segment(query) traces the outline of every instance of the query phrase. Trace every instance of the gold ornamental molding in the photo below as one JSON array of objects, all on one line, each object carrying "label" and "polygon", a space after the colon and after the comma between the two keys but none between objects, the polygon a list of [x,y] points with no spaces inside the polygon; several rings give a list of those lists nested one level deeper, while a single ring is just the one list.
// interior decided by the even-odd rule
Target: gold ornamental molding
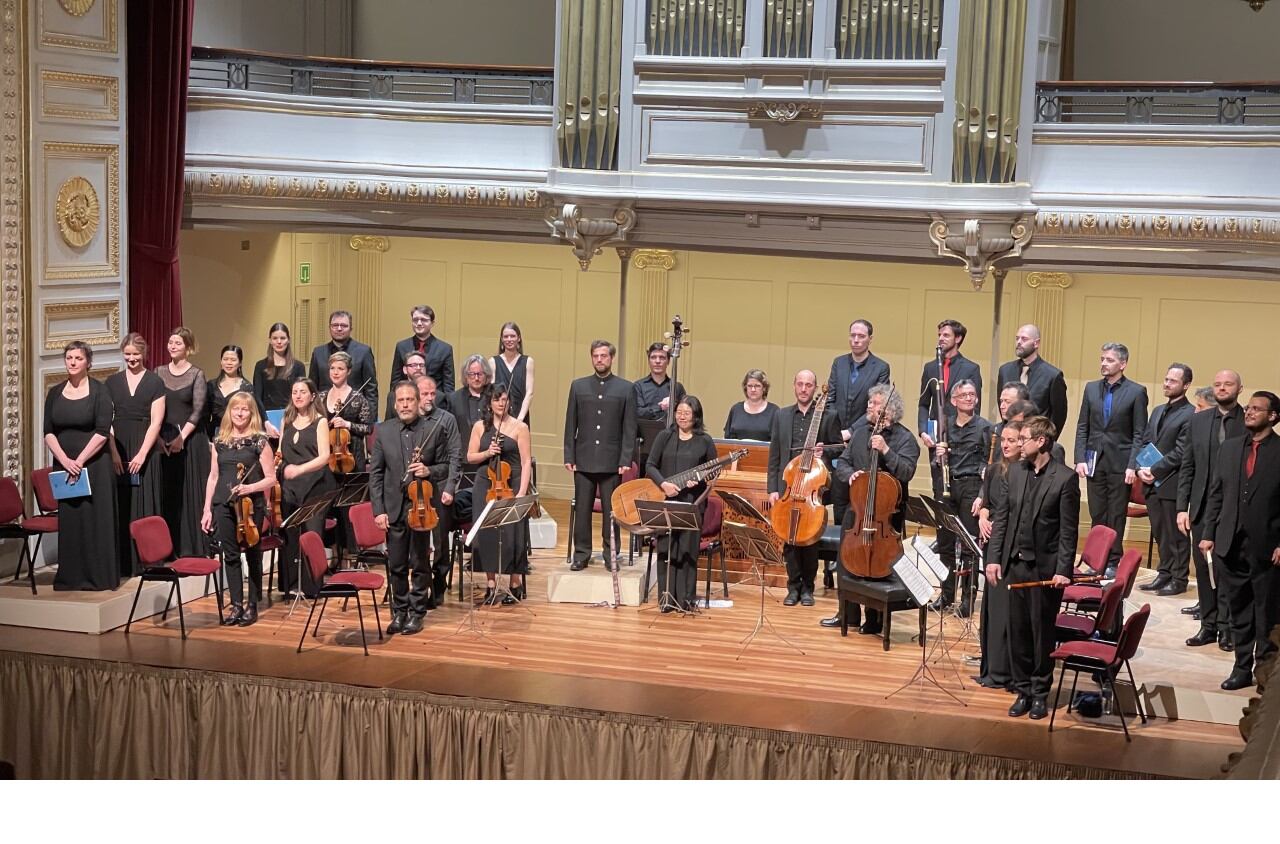
[{"label": "gold ornamental molding", "polygon": [[1039,234],[1057,238],[1077,238],[1118,240],[1153,240],[1195,242],[1210,241],[1251,242],[1271,245],[1280,244],[1280,218],[1230,215],[1197,215],[1105,212],[1095,213],[1041,211],[1036,214],[1036,229]]},{"label": "gold ornamental molding", "polygon": [[0,470],[5,476],[18,480],[24,477],[24,409],[29,405],[24,399],[23,375],[27,370],[24,342],[27,221],[24,212],[26,201],[26,110],[23,50],[25,42],[24,3],[19,0],[0,0],[0,124],[0,216],[0,346],[3,350],[2,386],[3,408],[0,412]]},{"label": "gold ornamental molding", "polygon": [[1026,280],[1027,286],[1032,289],[1055,289],[1064,290],[1069,288],[1074,283],[1071,274],[1054,272],[1032,272],[1027,275]]},{"label": "gold ornamental molding", "polygon": [[78,175],[63,182],[56,197],[55,208],[55,218],[63,240],[69,245],[76,248],[82,248],[90,242],[97,231],[100,219],[100,209],[96,191],[88,180]]},{"label": "gold ornamental molding", "polygon": [[[60,368],[44,373],[43,378],[43,387],[39,400],[43,402],[45,396],[53,387],[68,379],[65,370]],[[101,381],[121,370],[119,366],[107,366],[105,367],[91,368],[88,375],[97,380]]]},{"label": "gold ornamental molding", "polygon": [[822,107],[820,103],[787,101],[755,101],[749,105],[747,113],[749,118],[757,119],[764,117],[782,124],[789,123],[801,118],[812,119],[819,119],[822,114]]},{"label": "gold ornamental molding", "polygon": [[[114,346],[121,341],[120,323],[121,319],[119,300],[50,303],[43,305],[44,347],[47,352],[61,350],[67,342],[78,339],[92,346]],[[85,323],[89,319],[98,323],[95,334],[91,328],[86,332]],[[73,322],[65,329],[59,329],[58,322]]]},{"label": "gold ornamental molding", "polygon": [[363,251],[374,251],[384,253],[388,251],[390,246],[389,238],[380,236],[355,235],[351,237],[348,244],[350,249],[358,252]]},{"label": "gold ornamental molding", "polygon": [[662,249],[638,249],[633,252],[632,261],[634,268],[644,270],[653,269],[667,271],[674,269],[676,262],[674,251]]},{"label": "gold ornamental molding", "polygon": [[[105,121],[114,122],[119,119],[119,79],[112,76],[45,69],[40,70],[40,96],[42,117],[49,119],[66,119],[80,121]],[[57,93],[68,92],[83,98],[87,95],[98,98],[98,104],[90,105],[70,99],[59,99]]]},{"label": "gold ornamental molding", "polygon": [[546,197],[536,188],[515,185],[471,184],[334,178],[280,174],[248,174],[219,171],[188,170],[185,175],[185,186],[189,195],[200,197],[244,197],[278,199],[343,201],[431,206],[540,209],[548,204]]},{"label": "gold ornamental molding", "polygon": [[[105,260],[95,264],[65,264],[50,266],[46,263],[43,274],[46,280],[97,278],[110,278],[120,275],[120,210],[119,147],[114,144],[84,144],[57,142],[45,142],[43,146],[44,166],[44,184],[49,184],[49,164],[55,160],[72,160],[78,165],[97,163],[102,166],[107,195],[105,201],[106,233]],[[62,194],[60,189],[59,201],[55,207],[55,220],[61,232],[62,222],[60,214]],[[77,215],[74,222],[78,224],[83,218]]]},{"label": "gold ornamental molding", "polygon": [[[41,46],[100,53],[116,53],[118,48],[118,0],[104,0],[99,4],[92,0],[58,0],[57,6],[67,17],[47,14],[47,10],[55,9],[52,3],[41,0],[32,0],[39,9],[38,24],[39,42]],[[87,31],[87,22],[92,22],[93,31]]]}]

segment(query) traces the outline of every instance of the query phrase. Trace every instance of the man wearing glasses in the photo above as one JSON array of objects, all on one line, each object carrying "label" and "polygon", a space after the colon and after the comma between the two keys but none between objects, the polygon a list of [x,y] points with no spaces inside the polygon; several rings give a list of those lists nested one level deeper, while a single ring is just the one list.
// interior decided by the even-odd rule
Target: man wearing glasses
[{"label": "man wearing glasses", "polygon": [[402,365],[410,353],[416,352],[424,358],[424,373],[437,382],[439,395],[448,397],[455,389],[453,349],[449,343],[433,335],[436,314],[430,305],[414,305],[411,309],[411,323],[413,335],[396,343],[393,360],[393,378],[399,379]]},{"label": "man wearing glasses", "polygon": [[404,360],[399,374],[395,377],[388,395],[383,421],[388,421],[397,418],[394,399],[395,385],[405,380],[415,384],[417,378],[425,374],[425,362],[423,356],[417,352],[411,352]]},{"label": "man wearing glasses", "polygon": [[371,347],[351,338],[353,322],[350,312],[345,310],[337,310],[330,315],[329,326],[331,341],[316,347],[312,352],[308,376],[322,392],[333,386],[328,376],[330,355],[343,350],[351,356],[351,367],[347,382],[355,389],[359,389],[367,400],[372,413],[376,411],[378,389],[374,356]]},{"label": "man wearing glasses", "polygon": [[1045,718],[1054,667],[1055,625],[1064,587],[1069,584],[1075,561],[1080,501],[1080,480],[1070,468],[1051,457],[1057,432],[1050,419],[1035,415],[1025,422],[1019,436],[1023,458],[1009,466],[1007,497],[996,506],[986,557],[986,577],[990,586],[1052,580],[1052,586],[1009,590],[1008,627],[1012,682],[1018,697],[1007,713],[1014,718],[1030,713],[1031,720]]}]

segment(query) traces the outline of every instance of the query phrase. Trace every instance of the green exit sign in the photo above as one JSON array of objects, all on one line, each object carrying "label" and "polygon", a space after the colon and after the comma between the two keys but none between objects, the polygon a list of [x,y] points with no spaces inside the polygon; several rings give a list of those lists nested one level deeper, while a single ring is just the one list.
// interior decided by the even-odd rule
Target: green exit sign
[{"label": "green exit sign", "polygon": [[303,262],[299,264],[299,269],[298,278],[299,284],[309,284],[311,281],[311,264],[308,262]]}]

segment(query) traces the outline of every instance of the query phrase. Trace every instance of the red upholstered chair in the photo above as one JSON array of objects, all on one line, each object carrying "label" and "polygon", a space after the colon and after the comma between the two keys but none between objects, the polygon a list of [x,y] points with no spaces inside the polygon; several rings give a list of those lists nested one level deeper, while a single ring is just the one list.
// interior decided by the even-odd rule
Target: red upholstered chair
[{"label": "red upholstered chair", "polygon": [[23,545],[13,579],[16,582],[20,576],[23,562],[28,560],[28,574],[32,591],[35,595],[34,565],[31,555],[28,539],[35,534],[24,525],[29,521],[25,514],[25,506],[18,485],[9,477],[0,477],[0,539],[22,539]]},{"label": "red upholstered chair", "polygon": [[1096,613],[1077,611],[1059,613],[1055,623],[1056,637],[1058,642],[1093,638],[1096,634],[1111,630],[1119,611],[1123,596],[1123,582],[1118,579],[1106,585],[1103,589]]},{"label": "red upholstered chair", "polygon": [[377,600],[372,596],[384,586],[385,581],[382,575],[364,570],[342,570],[328,575],[328,563],[322,538],[313,530],[302,534],[299,540],[300,555],[311,571],[314,581],[319,585],[316,597],[313,602],[296,651],[300,653],[318,603],[323,602],[311,636],[316,637],[328,600],[332,598],[356,598],[364,655],[368,655],[367,642],[360,596],[361,591],[370,593],[380,641],[383,637]]},{"label": "red upholstered chair", "polygon": [[1143,482],[1135,479],[1131,487],[1129,502],[1126,512],[1127,519],[1148,519],[1149,537],[1146,559],[1150,564],[1153,560],[1154,538],[1149,519],[1149,512],[1146,502]]},{"label": "red upholstered chair", "polygon": [[[1053,659],[1063,662],[1049,726],[1051,733],[1067,670],[1072,670],[1074,674],[1068,713],[1072,707],[1080,671],[1092,672],[1111,693],[1112,701],[1116,700],[1114,681],[1121,667],[1125,667],[1135,694],[1135,703],[1143,723],[1148,720],[1137,692],[1138,688],[1129,662],[1138,649],[1150,612],[1150,605],[1146,604],[1125,622],[1117,642],[1113,643],[1097,640],[1072,641],[1059,646],[1052,654]],[[1122,709],[1117,702],[1116,709],[1127,741],[1131,741]]]},{"label": "red upholstered chair", "polygon": [[724,508],[723,501],[718,495],[708,495],[706,502],[706,509],[703,515],[699,547],[699,558],[705,555],[707,559],[706,603],[709,608],[711,585],[713,556],[718,553],[720,561],[720,577],[725,599],[729,596],[726,567],[725,552],[721,538]]},{"label": "red upholstered chair", "polygon": [[[571,499],[570,504],[568,531],[568,540],[565,563],[571,563],[574,547],[573,541],[575,516],[575,505],[576,499]],[[640,477],[640,467],[634,460],[621,476],[619,483],[625,483]],[[598,495],[593,502],[592,513],[602,513],[602,506]],[[618,548],[620,544],[620,530],[615,525],[613,547]],[[479,512],[479,507],[474,512]]]},{"label": "red upholstered chair", "polygon": [[130,522],[129,530],[140,562],[143,568],[125,631],[127,636],[143,586],[147,581],[161,581],[171,583],[171,588],[161,619],[165,620],[170,605],[176,595],[183,640],[187,637],[180,587],[182,577],[213,576],[217,589],[216,596],[220,621],[223,607],[222,597],[221,564],[218,559],[206,557],[189,557],[173,558],[173,548],[168,526],[163,517],[151,516]]},{"label": "red upholstered chair", "polygon": [[[32,471],[30,477],[39,514],[27,517],[21,495],[15,482],[11,481],[20,516],[17,525],[0,525],[0,531],[6,534],[4,538],[24,538],[24,550],[20,556],[13,578],[15,582],[20,578],[23,560],[27,562],[29,583],[33,594],[37,593],[34,575],[34,567],[44,535],[58,532],[57,500],[53,495],[49,475],[53,470],[52,466]],[[25,539],[32,536],[37,539],[34,548],[28,547]],[[12,510],[14,499],[10,499],[8,509]],[[11,522],[13,519],[0,519],[0,522]],[[6,533],[5,528],[11,528]]]},{"label": "red upholstered chair", "polygon": [[56,516],[59,506],[58,502],[53,492],[50,476],[56,467],[45,467],[31,472],[30,479],[37,506],[41,515],[51,515]]},{"label": "red upholstered chair", "polygon": [[[1121,608],[1124,600],[1130,596],[1142,558],[1141,552],[1136,549],[1128,549],[1118,562],[1115,582],[1122,584]],[[1064,590],[1063,605],[1073,604],[1080,608],[1094,606],[1101,599],[1104,587],[1096,583],[1083,583],[1070,586]],[[1104,628],[1104,632],[1110,632],[1110,628]]]},{"label": "red upholstered chair", "polygon": [[[355,563],[366,569],[370,564],[386,566],[388,561],[385,545],[387,532],[378,527],[372,511],[372,503],[367,501],[351,507],[348,513],[352,528],[353,540],[357,549]],[[390,595],[384,594],[382,603],[387,603]]]},{"label": "red upholstered chair", "polygon": [[[1114,529],[1104,525],[1094,525],[1087,535],[1077,568],[1082,564],[1094,575],[1104,575],[1108,557],[1116,535]],[[1090,605],[1095,604],[1101,596],[1101,587],[1094,584],[1079,584],[1066,587],[1063,598],[1063,604]]]}]

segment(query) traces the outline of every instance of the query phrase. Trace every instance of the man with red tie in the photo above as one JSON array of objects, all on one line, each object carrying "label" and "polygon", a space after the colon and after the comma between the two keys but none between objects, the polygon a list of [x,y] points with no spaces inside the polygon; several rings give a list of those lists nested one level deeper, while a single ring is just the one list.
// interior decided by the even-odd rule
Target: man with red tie
[{"label": "man with red tie", "polygon": [[[982,377],[979,365],[963,356],[959,351],[967,334],[967,328],[957,320],[945,319],[937,325],[937,345],[934,358],[926,362],[922,372],[918,406],[918,430],[921,442],[929,450],[934,498],[940,498],[944,495],[941,467],[936,460],[935,437],[931,430],[936,427],[938,417],[937,386],[940,381],[943,397],[950,396],[951,387],[962,380],[972,381],[977,394],[976,407],[980,408],[982,399]],[[956,415],[956,408],[944,397],[943,410],[948,420]]]}]

